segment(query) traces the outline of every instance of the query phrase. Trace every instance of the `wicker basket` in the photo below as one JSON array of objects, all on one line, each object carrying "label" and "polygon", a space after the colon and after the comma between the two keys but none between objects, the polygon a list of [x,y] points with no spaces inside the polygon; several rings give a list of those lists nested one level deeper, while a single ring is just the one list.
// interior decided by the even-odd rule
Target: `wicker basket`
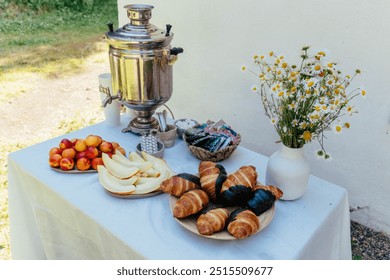
[{"label": "wicker basket", "polygon": [[208,161],[217,162],[224,160],[231,156],[231,155],[236,149],[239,146],[241,139],[240,135],[238,135],[238,139],[240,139],[234,145],[230,145],[224,148],[219,150],[216,152],[211,152],[205,149],[198,147],[190,145],[186,140],[186,136],[184,135],[183,134],[183,138],[189,149],[194,156],[200,160],[204,161]]}]

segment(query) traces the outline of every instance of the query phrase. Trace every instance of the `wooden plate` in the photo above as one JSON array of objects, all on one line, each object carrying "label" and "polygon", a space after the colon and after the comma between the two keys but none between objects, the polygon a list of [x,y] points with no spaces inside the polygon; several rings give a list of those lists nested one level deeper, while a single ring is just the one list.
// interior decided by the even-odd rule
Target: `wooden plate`
[{"label": "wooden plate", "polygon": [[[196,217],[188,217],[182,219],[174,218],[178,223],[186,229],[200,236],[212,239],[223,240],[237,240],[225,230],[220,232],[215,233],[211,235],[201,235],[198,231],[196,224]],[[258,217],[260,224],[260,229],[256,234],[265,228],[272,220],[275,213],[275,203],[271,208],[259,216]],[[169,201],[171,211],[173,214],[173,209],[176,202],[178,198],[171,195]],[[231,207],[227,207],[229,214],[237,208]]]},{"label": "wooden plate", "polygon": [[97,170],[91,169],[83,171],[82,171],[75,169],[70,170],[66,171],[59,168],[57,168],[49,167],[53,170],[60,173],[76,174],[93,173],[97,173]]},{"label": "wooden plate", "polygon": [[106,192],[112,196],[119,198],[126,199],[134,199],[145,198],[155,196],[160,194],[163,193],[161,190],[157,190],[149,193],[143,194],[133,194],[123,195],[116,193],[111,192],[105,189],[104,189]]}]

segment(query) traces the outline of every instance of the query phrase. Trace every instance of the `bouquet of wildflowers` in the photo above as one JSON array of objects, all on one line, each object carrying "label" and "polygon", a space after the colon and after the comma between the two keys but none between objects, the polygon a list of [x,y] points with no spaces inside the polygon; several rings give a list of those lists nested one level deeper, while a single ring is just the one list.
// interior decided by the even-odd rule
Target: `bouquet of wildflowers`
[{"label": "bouquet of wildflowers", "polygon": [[[272,62],[267,62],[264,56],[254,56],[254,63],[259,69],[259,73],[249,70],[260,79],[260,86],[253,86],[252,90],[260,95],[266,115],[271,121],[280,137],[280,141],[289,148],[299,148],[316,138],[322,148],[316,152],[319,158],[330,159],[330,155],[324,150],[324,132],[331,129],[340,134],[344,128],[350,128],[350,123],[341,121],[341,117],[357,113],[356,108],[350,104],[351,100],[359,95],[365,96],[366,92],[363,88],[358,88],[348,93],[347,89],[356,75],[360,74],[360,70],[356,70],[353,76],[343,75],[337,68],[336,63],[328,60],[324,50],[310,56],[308,52],[309,47],[303,47],[300,65],[291,65],[282,57],[270,52],[269,56]],[[241,70],[247,70],[244,65]]]}]

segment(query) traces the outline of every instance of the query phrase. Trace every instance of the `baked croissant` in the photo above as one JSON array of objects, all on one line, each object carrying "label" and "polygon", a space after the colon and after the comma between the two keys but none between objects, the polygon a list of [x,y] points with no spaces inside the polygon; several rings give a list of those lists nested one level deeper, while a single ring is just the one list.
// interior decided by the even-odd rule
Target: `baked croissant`
[{"label": "baked croissant", "polygon": [[223,205],[228,206],[244,206],[248,200],[251,196],[252,192],[252,188],[256,185],[258,175],[255,166],[242,166],[239,170],[229,175],[226,180],[222,185],[221,192],[221,201]]},{"label": "baked croissant", "polygon": [[168,193],[177,197],[179,197],[185,192],[200,187],[200,182],[199,177],[186,173],[181,173],[167,179],[161,183],[160,188],[163,192]]},{"label": "baked croissant", "polygon": [[196,189],[185,192],[178,200],[177,200],[174,206],[173,212],[173,216],[177,218],[184,218],[193,214],[197,213],[205,207],[209,202],[209,198],[206,192],[200,189]]},{"label": "baked croissant", "polygon": [[253,188],[253,192],[254,191],[258,189],[262,189],[270,191],[275,197],[275,201],[276,200],[280,199],[283,195],[283,191],[276,187],[271,185],[264,185],[258,184]]},{"label": "baked croissant", "polygon": [[229,213],[227,209],[223,208],[216,208],[211,210],[204,214],[200,215],[198,219],[197,218],[197,223],[198,232],[203,235],[211,235],[216,232],[222,231],[224,228],[227,220],[229,216]]},{"label": "baked croissant", "polygon": [[222,165],[209,161],[200,161],[198,168],[201,187],[209,196],[212,201],[218,201],[221,188],[223,183],[227,178],[225,169]]},{"label": "baked croissant", "polygon": [[260,224],[259,220],[255,214],[251,211],[247,209],[242,208],[238,208],[238,209],[232,212],[229,218],[229,222],[227,228],[228,232],[236,239],[242,239],[250,236],[256,233],[260,228]]},{"label": "baked croissant", "polygon": [[252,211],[258,216],[265,212],[273,206],[274,202],[282,196],[283,192],[279,189],[273,186],[269,186],[257,185],[254,189],[252,196],[248,201],[247,204],[247,208]]}]

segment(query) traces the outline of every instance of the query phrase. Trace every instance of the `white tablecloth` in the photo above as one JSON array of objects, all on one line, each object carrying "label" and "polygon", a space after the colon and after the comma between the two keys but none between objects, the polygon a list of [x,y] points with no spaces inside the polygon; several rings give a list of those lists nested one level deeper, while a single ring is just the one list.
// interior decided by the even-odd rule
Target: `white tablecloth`
[{"label": "white tablecloth", "polygon": [[[308,189],[303,197],[295,201],[277,201],[275,215],[270,224],[261,232],[247,239],[228,241],[213,240],[199,236],[186,230],[174,220],[169,208],[169,198],[166,194],[140,199],[123,199],[112,197],[106,193],[99,183],[97,174],[61,174],[49,169],[48,162],[48,152],[50,148],[57,145],[62,138],[83,138],[90,134],[100,135],[107,140],[119,142],[127,151],[134,150],[140,138],[130,133],[122,134],[121,129],[127,125],[128,120],[124,119],[119,127],[109,127],[104,122],[27,148],[10,154],[8,160],[9,211],[11,236],[11,251],[13,259],[183,259],[324,259],[351,259],[349,207],[346,190],[340,187],[313,176],[310,177]],[[249,164],[257,167],[260,182],[264,182],[267,158],[240,146],[229,159],[221,162],[228,172],[233,172],[241,166]],[[165,150],[164,158],[176,172],[196,173],[199,161],[189,153],[183,141],[177,139],[175,146]]]}]

